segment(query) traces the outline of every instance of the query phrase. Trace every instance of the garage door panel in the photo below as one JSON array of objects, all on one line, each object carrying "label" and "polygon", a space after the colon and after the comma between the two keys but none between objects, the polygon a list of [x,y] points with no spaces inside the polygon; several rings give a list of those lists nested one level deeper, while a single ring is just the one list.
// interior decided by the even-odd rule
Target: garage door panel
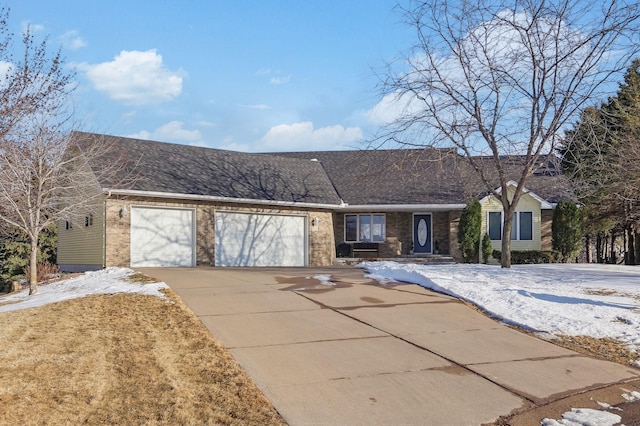
[{"label": "garage door panel", "polygon": [[194,231],[193,210],[149,208],[136,207],[131,209],[131,265],[135,267],[166,266],[193,266],[194,252]]},{"label": "garage door panel", "polygon": [[216,239],[215,249],[217,266],[306,266],[306,248],[305,217],[298,216],[238,213],[218,212],[215,219]]}]

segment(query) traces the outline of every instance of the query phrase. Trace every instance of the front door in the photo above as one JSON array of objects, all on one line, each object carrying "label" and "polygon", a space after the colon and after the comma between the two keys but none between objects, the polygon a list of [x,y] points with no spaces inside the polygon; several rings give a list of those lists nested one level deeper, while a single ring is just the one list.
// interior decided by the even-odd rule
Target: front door
[{"label": "front door", "polygon": [[414,214],[413,226],[414,254],[425,253],[432,253],[432,218],[431,214]]}]

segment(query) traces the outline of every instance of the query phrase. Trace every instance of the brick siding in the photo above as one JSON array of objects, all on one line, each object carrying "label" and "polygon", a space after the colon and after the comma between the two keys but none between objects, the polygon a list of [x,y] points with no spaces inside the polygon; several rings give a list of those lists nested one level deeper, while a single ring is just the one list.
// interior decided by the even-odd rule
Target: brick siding
[{"label": "brick siding", "polygon": [[[413,247],[413,212],[385,212],[386,222],[386,237],[385,242],[379,244],[379,257],[390,258],[401,255],[408,255]],[[433,232],[432,239],[433,249],[435,252],[436,240],[440,254],[449,255],[452,253],[452,248],[451,237],[455,242],[454,250],[457,250],[457,223],[453,227],[450,221],[459,218],[460,212],[432,212],[432,226]],[[344,242],[344,219],[345,213],[334,213],[335,235],[335,241],[339,244]],[[452,230],[455,230],[455,234],[451,234]]]},{"label": "brick siding", "polygon": [[[196,259],[197,265],[215,265],[215,244],[214,215],[216,210],[228,210],[255,213],[275,213],[301,215],[307,215],[308,230],[309,266],[330,266],[335,259],[335,244],[331,212],[286,208],[280,208],[276,209],[263,206],[253,206],[244,204],[200,202],[128,197],[124,198],[113,197],[108,199],[106,203],[106,266],[130,266],[130,216],[132,206],[164,207],[175,208],[187,208],[194,209],[196,213]],[[313,218],[318,218],[316,227],[311,227]]]},{"label": "brick siding", "polygon": [[552,251],[552,224],[553,210],[541,210],[541,251]]}]

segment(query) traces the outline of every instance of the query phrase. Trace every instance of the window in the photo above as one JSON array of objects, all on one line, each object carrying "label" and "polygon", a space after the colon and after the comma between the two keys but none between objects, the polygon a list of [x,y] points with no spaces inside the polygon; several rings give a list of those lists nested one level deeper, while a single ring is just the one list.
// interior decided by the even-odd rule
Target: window
[{"label": "window", "polygon": [[[511,236],[511,240],[518,241],[529,241],[533,240],[533,212],[515,212],[512,224]],[[502,227],[503,225],[502,212],[488,212],[488,233],[491,240],[502,240]]]},{"label": "window", "polygon": [[358,241],[358,219],[357,215],[345,215],[345,241]]},{"label": "window", "polygon": [[502,240],[502,212],[489,212],[488,217],[488,233],[491,240]]},{"label": "window", "polygon": [[[533,212],[516,212],[517,222],[514,221],[513,229],[517,229],[518,233],[515,239],[518,240],[533,240]],[[513,238],[513,232],[512,235]]]},{"label": "window", "polygon": [[73,225],[72,227],[72,222],[68,221],[65,221],[65,229],[68,230],[72,229]]},{"label": "window", "polygon": [[386,238],[386,217],[382,214],[347,214],[345,217],[345,241],[352,242],[383,242]]},{"label": "window", "polygon": [[85,216],[85,227],[88,227],[93,225],[93,216],[90,212],[89,214]]}]

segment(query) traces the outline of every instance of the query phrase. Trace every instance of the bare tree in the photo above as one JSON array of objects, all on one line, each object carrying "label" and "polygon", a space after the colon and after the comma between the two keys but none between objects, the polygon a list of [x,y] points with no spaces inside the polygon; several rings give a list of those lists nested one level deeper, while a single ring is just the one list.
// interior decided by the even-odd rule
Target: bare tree
[{"label": "bare tree", "polygon": [[[0,229],[19,230],[28,236],[30,243],[29,279],[30,283],[30,294],[37,293],[37,249],[40,235],[44,228],[60,220],[68,220],[95,207],[97,199],[102,196],[95,171],[91,169],[90,162],[103,156],[109,148],[109,143],[98,143],[83,150],[74,143],[71,133],[65,129],[71,124],[71,116],[67,108],[70,93],[73,89],[73,72],[66,71],[59,51],[51,55],[48,50],[47,41],[37,42],[27,28],[22,37],[23,56],[16,61],[13,56],[13,36],[8,29],[8,9],[0,9],[0,59],[6,68],[0,80]],[[118,164],[115,158],[111,164],[99,173],[106,173]]]},{"label": "bare tree", "polygon": [[112,175],[119,166],[118,158],[112,156],[109,162],[98,170],[95,165],[97,159],[104,158],[111,149],[109,141],[105,140],[79,146],[75,142],[72,134],[46,121],[32,122],[9,133],[0,141],[0,221],[23,232],[28,236],[30,243],[29,275],[30,294],[36,293],[38,281],[37,269],[37,253],[39,238],[43,230],[50,225],[62,221],[79,223],[88,215],[96,214],[103,196],[102,189],[99,184],[102,174]]},{"label": "bare tree", "polygon": [[[511,1],[477,0],[430,0],[414,2],[400,9],[417,34],[418,43],[406,58],[407,67],[397,71],[391,64],[383,85],[384,101],[376,108],[394,108],[398,116],[384,128],[377,141],[381,143],[396,143],[406,147],[454,147],[464,157],[488,192],[501,201],[503,208],[502,267],[510,267],[510,239],[513,216],[526,184],[541,155],[551,152],[556,136],[568,123],[576,118],[585,104],[598,97],[608,81],[627,66],[638,45],[634,43],[639,10],[637,3],[569,0],[515,0]],[[505,162],[509,155],[520,155],[520,166],[515,176],[509,176]],[[515,189],[509,189],[509,180],[517,182]]]},{"label": "bare tree", "polygon": [[[9,30],[9,9],[3,6],[0,10],[0,62],[3,66],[3,71],[0,75],[0,139],[8,134],[15,125],[29,121],[34,113],[42,114],[53,113],[59,110],[59,106],[68,100],[68,96],[73,87],[74,72],[65,71],[64,62],[59,49],[51,55],[46,38],[38,43],[28,27],[20,37],[22,49],[14,48],[15,35]],[[14,52],[21,49],[21,56],[15,57]]]}]

